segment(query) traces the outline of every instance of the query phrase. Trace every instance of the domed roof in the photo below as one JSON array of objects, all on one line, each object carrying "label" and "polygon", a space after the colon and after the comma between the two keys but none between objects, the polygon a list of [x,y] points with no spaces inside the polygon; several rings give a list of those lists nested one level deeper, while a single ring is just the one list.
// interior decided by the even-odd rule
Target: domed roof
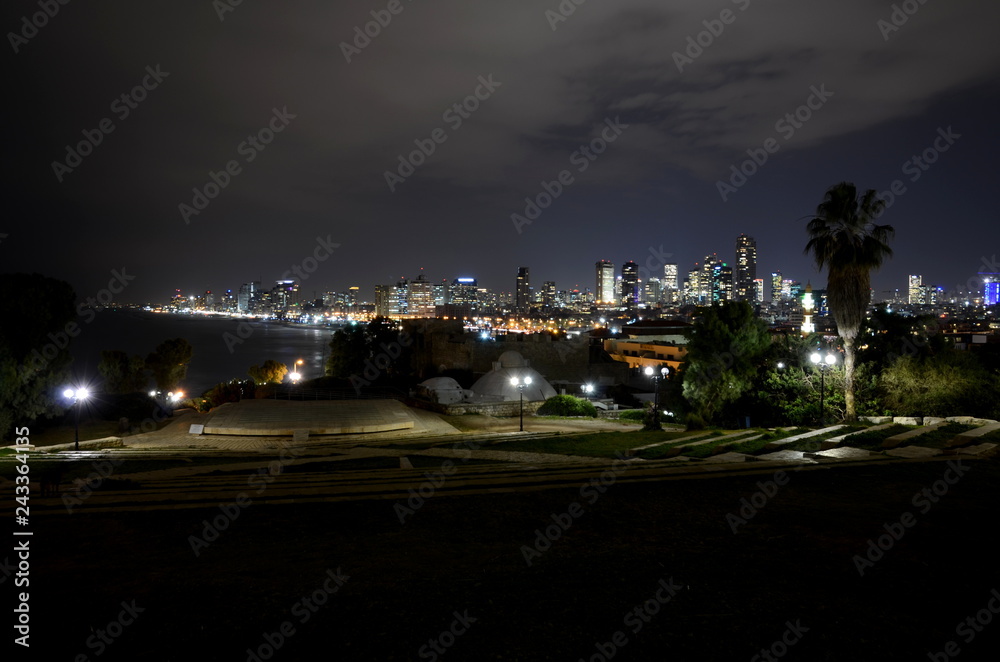
[{"label": "domed roof", "polygon": [[515,401],[520,399],[521,395],[519,388],[511,383],[512,378],[516,377],[520,380],[531,379],[531,383],[524,387],[523,394],[525,401],[533,401],[546,400],[557,394],[555,390],[538,372],[531,368],[502,368],[489,372],[479,379],[472,387],[472,391],[478,400],[491,402],[498,401]]},{"label": "domed roof", "polygon": [[519,368],[524,367],[528,364],[519,352],[510,350],[504,352],[499,356],[498,361],[501,368]]},{"label": "domed roof", "polygon": [[456,389],[461,390],[461,387],[455,379],[448,377],[434,377],[420,383],[419,386],[423,387],[429,390],[451,390]]}]

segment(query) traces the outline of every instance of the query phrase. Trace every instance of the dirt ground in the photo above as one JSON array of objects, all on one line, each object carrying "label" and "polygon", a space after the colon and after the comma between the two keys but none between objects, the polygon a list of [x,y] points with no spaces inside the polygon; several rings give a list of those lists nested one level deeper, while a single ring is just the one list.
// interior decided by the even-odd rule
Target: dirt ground
[{"label": "dirt ground", "polygon": [[[1000,581],[996,557],[1000,461],[964,461],[971,469],[953,484],[943,483],[947,464],[935,462],[833,468],[789,473],[787,483],[771,495],[755,496],[766,476],[735,476],[608,486],[603,494],[576,486],[529,492],[429,498],[401,523],[392,500],[247,507],[228,520],[220,508],[108,514],[54,513],[33,517],[30,560],[31,655],[12,659],[120,660],[604,660],[692,660],[750,659],[764,647],[791,660],[920,660],[954,640],[964,660],[994,659],[1000,647],[1000,624],[982,626],[970,642],[955,633],[960,621],[986,608]],[[855,560],[906,513],[916,518],[862,575]],[[914,496],[934,487],[946,491],[926,508]],[[743,497],[758,504],[757,513],[740,512]],[[209,519],[221,525],[217,537],[205,534]],[[338,571],[349,578],[339,587],[329,578]],[[194,554],[191,536],[207,541]],[[309,609],[302,599],[324,602]],[[5,569],[0,581],[14,583]]]}]

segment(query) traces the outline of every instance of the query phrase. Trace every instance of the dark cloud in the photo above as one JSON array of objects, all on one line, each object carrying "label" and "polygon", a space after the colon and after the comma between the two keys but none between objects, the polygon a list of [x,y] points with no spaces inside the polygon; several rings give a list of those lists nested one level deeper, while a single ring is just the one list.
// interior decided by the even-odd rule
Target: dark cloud
[{"label": "dark cloud", "polygon": [[[471,273],[498,290],[511,290],[517,265],[529,264],[536,279],[591,288],[593,261],[639,259],[653,246],[665,246],[685,270],[708,252],[729,256],[740,231],[758,236],[762,270],[780,269],[795,278],[817,278],[802,253],[803,227],[794,223],[815,208],[827,186],[847,178],[880,190],[902,175],[902,163],[931,144],[937,127],[953,125],[963,137],[886,215],[900,229],[896,257],[877,282],[881,288],[902,287],[906,272],[920,272],[941,285],[965,280],[980,264],[980,252],[997,253],[996,212],[987,202],[998,138],[990,110],[997,99],[1000,6],[982,2],[929,0],[885,39],[877,21],[890,19],[891,5],[855,0],[840,2],[672,2],[587,0],[553,30],[545,13],[559,2],[402,1],[403,10],[347,62],[342,48],[385,2],[241,4],[220,21],[210,1],[149,3],[71,3],[8,59],[13,72],[6,176],[14,200],[1,246],[8,269],[40,271],[71,280],[82,293],[99,288],[111,269],[127,264],[139,275],[130,293],[137,299],[163,299],[174,289],[233,289],[251,278],[272,279],[311,251],[316,235],[331,233],[344,248],[309,284],[321,291],[386,282],[424,267],[435,280]],[[518,235],[509,218],[570,164],[571,154],[616,116],[629,127],[537,221]],[[115,129],[60,185],[50,165],[104,117],[114,117]],[[772,136],[781,149],[725,203],[714,183]],[[177,207],[234,158],[243,169],[205,210],[185,225]],[[117,119],[108,106],[158,64],[170,74],[126,119]],[[448,138],[391,193],[384,174],[439,128]],[[249,163],[239,145],[267,125],[276,107],[296,117]],[[823,86],[834,94],[787,140],[775,124]],[[474,93],[482,75],[501,83],[457,129],[448,122],[445,111]],[[723,31],[679,72],[676,58],[707,26]],[[4,7],[4,26],[13,31],[37,5],[21,0]],[[940,223],[957,209],[968,232],[940,237]],[[937,236],[933,261],[924,252],[926,237]]]}]

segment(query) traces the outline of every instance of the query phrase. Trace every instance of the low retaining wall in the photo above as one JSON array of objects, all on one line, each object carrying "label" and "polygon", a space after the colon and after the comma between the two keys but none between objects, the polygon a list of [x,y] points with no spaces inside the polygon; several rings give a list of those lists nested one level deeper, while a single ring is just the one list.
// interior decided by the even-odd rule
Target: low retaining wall
[{"label": "low retaining wall", "polygon": [[[520,415],[520,401],[489,403],[467,403],[445,404],[436,403],[415,399],[405,401],[408,406],[424,409],[447,415],[481,414],[502,417],[515,417]],[[525,401],[523,405],[525,414],[533,414],[543,405],[545,401]]]}]

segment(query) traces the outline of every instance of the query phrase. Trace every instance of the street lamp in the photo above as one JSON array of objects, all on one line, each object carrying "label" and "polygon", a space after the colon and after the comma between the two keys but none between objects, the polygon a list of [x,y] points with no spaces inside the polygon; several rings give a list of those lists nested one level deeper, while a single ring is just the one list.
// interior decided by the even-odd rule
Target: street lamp
[{"label": "street lamp", "polygon": [[72,405],[76,405],[75,426],[75,451],[79,451],[79,430],[80,410],[82,403],[89,395],[88,389],[84,388],[78,388],[76,389],[66,388],[63,393],[64,397],[72,400]]},{"label": "street lamp", "polygon": [[661,381],[665,379],[669,373],[669,368],[663,367],[657,372],[651,366],[647,366],[643,372],[654,381],[654,407],[655,417],[647,424],[646,429],[655,430],[661,430],[662,428],[660,421],[659,386]]},{"label": "street lamp", "polygon": [[810,357],[810,361],[819,368],[821,375],[821,384],[820,403],[821,407],[820,420],[820,426],[825,425],[825,405],[824,401],[825,393],[825,374],[826,370],[834,365],[836,361],[836,356],[832,353],[828,352],[824,358],[819,352],[813,352]]},{"label": "street lamp", "polygon": [[589,400],[594,389],[593,385],[587,383],[582,385],[582,389],[584,393],[585,398]]},{"label": "street lamp", "polygon": [[511,378],[510,383],[514,386],[518,388],[520,399],[520,420],[519,431],[524,432],[523,421],[523,391],[526,386],[530,385],[532,381],[530,376],[526,376],[522,379],[515,377]]}]

